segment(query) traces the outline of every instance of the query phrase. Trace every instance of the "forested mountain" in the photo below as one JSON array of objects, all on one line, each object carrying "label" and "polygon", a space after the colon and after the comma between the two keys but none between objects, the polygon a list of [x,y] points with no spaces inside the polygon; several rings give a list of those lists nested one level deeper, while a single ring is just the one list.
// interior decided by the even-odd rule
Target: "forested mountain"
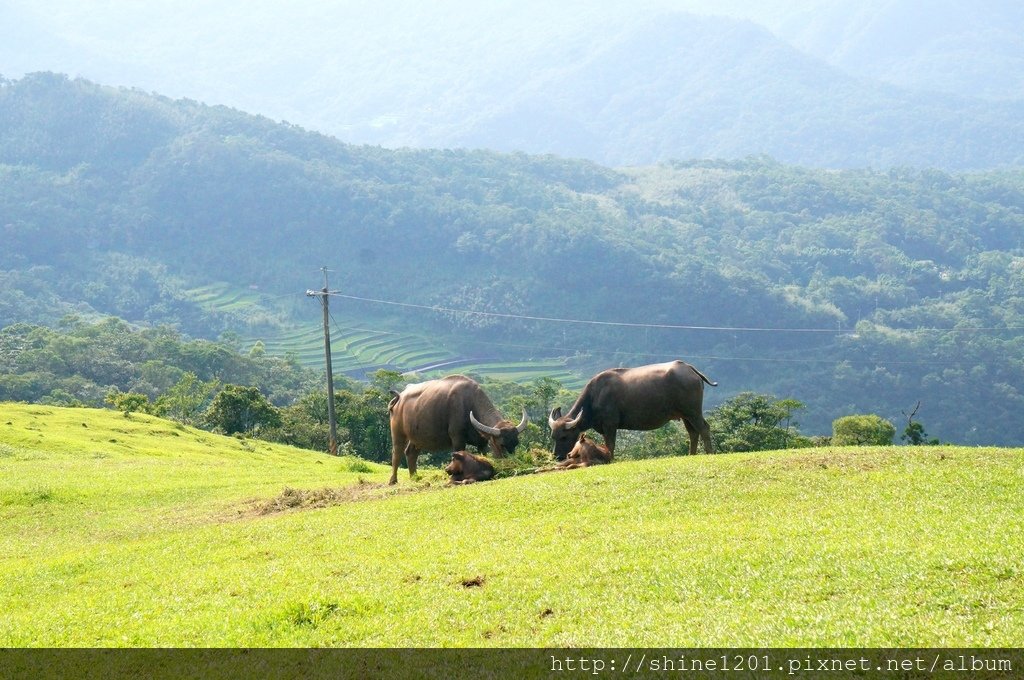
[{"label": "forested mountain", "polygon": [[10,77],[47,69],[235,107],[320,130],[346,141],[397,147],[474,147],[585,158],[612,166],[709,157],[736,159],[763,153],[784,162],[828,168],[903,165],[959,170],[1017,166],[1024,162],[1024,100],[1020,10],[1005,0],[977,6],[961,0],[930,3],[888,0],[838,2],[662,0],[470,3],[459,0],[426,3],[397,0],[375,3],[306,2],[299,8],[276,0],[140,4],[119,0],[99,6],[61,0],[15,0],[0,8],[0,72]]},{"label": "forested mountain", "polygon": [[[598,368],[684,357],[722,384],[708,394],[709,405],[746,389],[797,398],[808,405],[801,424],[811,433],[827,431],[831,419],[851,413],[877,413],[897,421],[919,401],[928,432],[948,442],[1015,444],[1024,443],[1024,335],[1024,170],[963,174],[913,169],[825,171],[783,165],[770,159],[680,162],[620,171],[568,159],[477,151],[396,151],[347,145],[325,136],[229,110],[39,74],[0,86],[0,326],[22,321],[55,323],[65,312],[114,314],[135,322],[174,323],[188,333],[214,335],[237,323],[258,328],[260,319],[210,317],[186,291],[214,280],[294,299],[316,284],[322,264],[333,268],[331,284],[348,295],[425,306],[428,310],[339,299],[336,314],[371,324],[432,334],[464,354],[509,357],[567,355],[585,377]],[[465,314],[466,309],[517,318]]]},{"label": "forested mountain", "polygon": [[680,14],[656,16],[613,38],[593,41],[602,46],[573,64],[523,86],[497,108],[459,114],[473,124],[438,140],[445,144],[552,153],[589,158],[616,166],[697,157],[740,158],[751,153],[767,154],[786,162],[830,168],[903,165],[966,169],[1024,164],[1024,102],[980,102],[948,95],[908,91],[859,80],[808,57],[754,24]]}]

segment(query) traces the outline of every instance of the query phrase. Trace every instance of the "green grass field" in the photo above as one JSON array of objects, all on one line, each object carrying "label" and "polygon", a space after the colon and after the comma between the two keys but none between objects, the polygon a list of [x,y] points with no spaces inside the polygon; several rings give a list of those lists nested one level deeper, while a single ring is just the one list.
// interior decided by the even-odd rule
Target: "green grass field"
[{"label": "green grass field", "polygon": [[641,646],[668,647],[714,646],[1020,646],[1024,638],[1024,450],[926,447],[820,449],[620,462],[600,468],[510,478],[463,487],[446,487],[442,472],[430,469],[414,484],[403,471],[397,488],[385,488],[385,467],[249,440],[221,437],[142,415],[127,418],[114,412],[0,403],[0,646]]}]

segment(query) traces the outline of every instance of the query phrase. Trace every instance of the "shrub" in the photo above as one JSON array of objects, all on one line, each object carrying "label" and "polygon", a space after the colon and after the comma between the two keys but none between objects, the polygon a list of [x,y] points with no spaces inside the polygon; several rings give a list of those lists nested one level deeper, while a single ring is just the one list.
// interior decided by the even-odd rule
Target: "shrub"
[{"label": "shrub", "polygon": [[895,432],[895,428],[893,424],[880,416],[873,414],[844,416],[833,421],[833,429],[832,444],[837,446],[850,445],[892,445]]},{"label": "shrub", "polygon": [[227,434],[241,433],[252,434],[261,427],[272,428],[281,426],[280,413],[257,388],[228,384],[219,392],[205,413],[205,420],[212,428],[220,428]]},{"label": "shrub", "polygon": [[124,393],[114,389],[107,394],[105,402],[120,411],[128,418],[132,412],[140,412],[147,413],[150,408],[150,402],[147,395],[133,392]]},{"label": "shrub", "polygon": [[711,410],[707,418],[710,424],[716,450],[722,452],[753,451],[805,447],[809,445],[809,440],[798,433],[798,425],[793,419],[795,412],[806,408],[804,404],[794,399],[778,399],[771,395],[743,392]]}]

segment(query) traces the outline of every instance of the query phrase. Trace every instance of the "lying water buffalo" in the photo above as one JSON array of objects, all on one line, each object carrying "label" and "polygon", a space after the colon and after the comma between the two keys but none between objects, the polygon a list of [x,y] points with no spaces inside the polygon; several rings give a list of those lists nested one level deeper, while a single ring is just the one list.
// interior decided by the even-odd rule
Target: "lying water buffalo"
[{"label": "lying water buffalo", "polygon": [[452,453],[452,461],[446,466],[445,470],[449,476],[451,484],[464,484],[490,480],[495,476],[495,470],[493,464],[485,457],[476,455],[466,451],[458,451]]},{"label": "lying water buffalo", "polygon": [[417,456],[424,451],[460,451],[470,444],[482,450],[489,446],[496,457],[503,457],[506,452],[513,453],[519,441],[519,435],[526,427],[528,419],[524,408],[521,421],[518,425],[504,419],[478,384],[467,376],[453,375],[441,379],[408,385],[401,394],[392,391],[394,397],[389,404],[390,424],[393,445],[391,485],[397,483],[397,474],[402,454],[406,459],[410,476],[415,474]]},{"label": "lying water buffalo", "polygon": [[613,456],[607,446],[598,443],[587,437],[585,433],[581,433],[576,443],[564,459],[552,465],[536,469],[537,472],[561,471],[587,467],[594,465],[612,463]]},{"label": "lying water buffalo", "polygon": [[560,465],[567,469],[573,469],[612,462],[613,454],[606,445],[602,445],[587,437],[585,433],[581,433],[574,447],[570,450],[565,459]]},{"label": "lying water buffalo", "polygon": [[616,434],[618,429],[641,430],[656,429],[671,420],[682,420],[688,432],[691,455],[697,453],[698,439],[703,440],[705,453],[713,451],[709,426],[702,414],[703,384],[717,385],[688,363],[677,361],[634,368],[619,368],[602,371],[591,379],[567,414],[563,416],[560,407],[554,409],[549,416],[549,424],[555,444],[554,452],[557,459],[563,460],[578,440],[580,433],[592,428],[602,434],[610,453],[614,453]]}]

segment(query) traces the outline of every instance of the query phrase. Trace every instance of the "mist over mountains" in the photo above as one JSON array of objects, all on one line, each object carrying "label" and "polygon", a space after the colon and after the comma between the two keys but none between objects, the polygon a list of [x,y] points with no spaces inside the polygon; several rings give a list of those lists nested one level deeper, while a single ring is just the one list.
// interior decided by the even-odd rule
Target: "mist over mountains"
[{"label": "mist over mountains", "polygon": [[912,89],[933,91],[994,100],[1024,99],[1024,5],[1013,0],[989,0],[978,4],[955,0],[934,0],[924,3],[913,0],[819,0],[785,12],[774,11],[770,5],[762,6],[756,19],[795,47],[851,74]]},{"label": "mist over mountains", "polygon": [[1024,98],[1021,39],[1024,21],[1014,3],[908,2],[767,3],[674,1],[623,3],[458,2],[310,3],[288,8],[277,2],[177,3],[149,8],[118,1],[96,8],[65,2],[32,3],[15,0],[0,11],[0,72],[9,78],[33,70],[54,70],[112,85],[124,85],[231,106],[321,131],[348,142],[424,148],[484,148],[587,158],[608,165],[644,165],[666,160],[767,154],[782,161],[818,167],[913,166],[954,170],[1014,166],[1024,159]]}]

